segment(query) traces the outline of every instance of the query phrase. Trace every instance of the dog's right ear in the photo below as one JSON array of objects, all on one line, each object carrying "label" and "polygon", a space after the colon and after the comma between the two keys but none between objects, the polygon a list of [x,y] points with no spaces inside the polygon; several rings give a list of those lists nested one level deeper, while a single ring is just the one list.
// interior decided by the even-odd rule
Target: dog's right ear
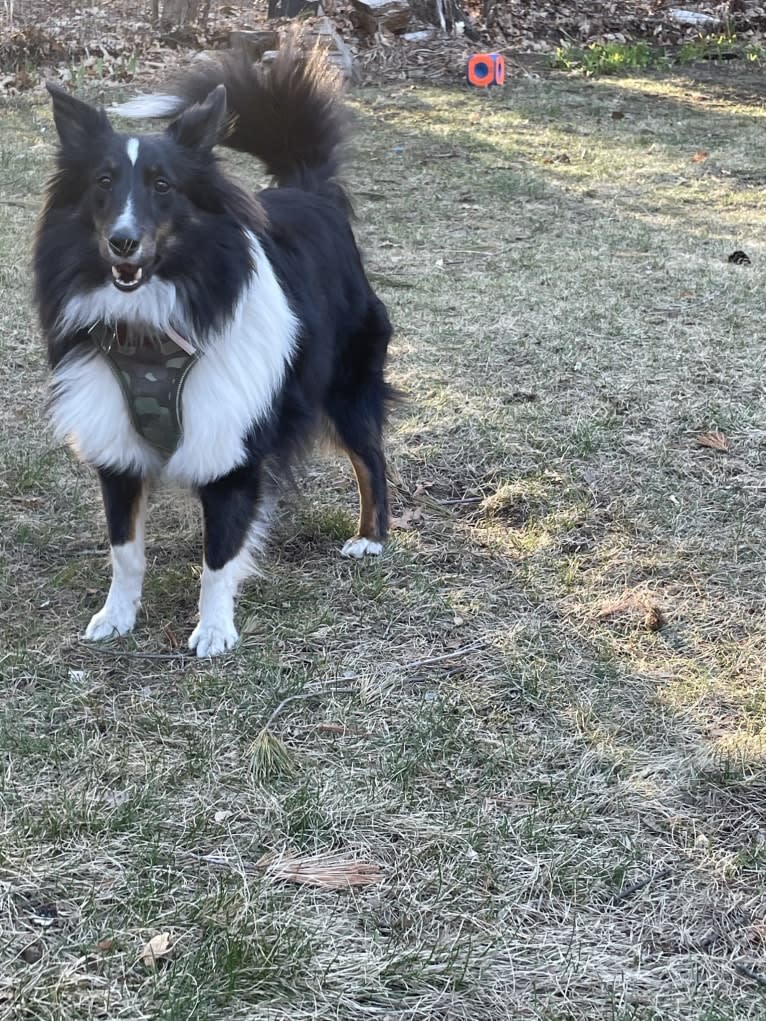
[{"label": "dog's right ear", "polygon": [[166,128],[166,133],[178,143],[188,148],[210,149],[222,139],[226,132],[227,109],[226,104],[226,90],[224,84],[220,84],[212,90],[202,102],[189,107],[174,121]]},{"label": "dog's right ear", "polygon": [[71,95],[58,85],[47,81],[46,86],[52,98],[54,120],[61,143],[64,148],[82,148],[92,144],[94,140],[111,133],[112,129],[105,112]]}]

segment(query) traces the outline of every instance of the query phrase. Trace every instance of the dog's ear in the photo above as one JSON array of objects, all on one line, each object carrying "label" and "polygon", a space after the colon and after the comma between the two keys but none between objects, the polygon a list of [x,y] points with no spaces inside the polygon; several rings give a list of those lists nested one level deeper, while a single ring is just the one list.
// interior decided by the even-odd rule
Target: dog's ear
[{"label": "dog's ear", "polygon": [[168,126],[167,134],[184,147],[210,149],[222,139],[226,132],[227,111],[226,106],[226,87],[221,83],[203,101],[188,108],[181,116]]},{"label": "dog's ear", "polygon": [[81,148],[92,145],[93,141],[112,131],[111,126],[105,112],[71,95],[58,85],[48,82],[46,86],[52,98],[54,120],[61,143],[66,148]]}]

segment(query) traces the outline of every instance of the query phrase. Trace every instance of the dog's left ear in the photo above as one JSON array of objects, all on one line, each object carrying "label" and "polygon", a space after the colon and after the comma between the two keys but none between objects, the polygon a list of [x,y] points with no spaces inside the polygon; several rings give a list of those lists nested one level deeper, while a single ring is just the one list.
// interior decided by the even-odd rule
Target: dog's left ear
[{"label": "dog's left ear", "polygon": [[52,98],[54,120],[61,143],[66,148],[82,148],[93,144],[94,140],[113,131],[105,112],[71,95],[58,85],[48,82],[46,86]]},{"label": "dog's left ear", "polygon": [[224,137],[226,126],[226,87],[220,83],[203,101],[190,107],[176,120],[167,127],[167,134],[180,144],[188,148],[203,148],[210,149]]}]

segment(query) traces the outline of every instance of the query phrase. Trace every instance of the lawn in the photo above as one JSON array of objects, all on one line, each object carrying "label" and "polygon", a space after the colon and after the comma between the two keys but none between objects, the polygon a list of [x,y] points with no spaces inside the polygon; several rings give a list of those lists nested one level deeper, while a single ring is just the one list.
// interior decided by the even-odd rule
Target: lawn
[{"label": "lawn", "polygon": [[[42,182],[52,163],[53,126],[44,101],[7,101],[0,144],[0,371],[3,385],[0,549],[3,709],[0,718],[0,1018],[28,1021],[331,1021],[522,1021],[736,1021],[766,1017],[765,519],[766,111],[739,91],[678,77],[595,80],[522,76],[492,95],[405,85],[356,92],[357,136],[349,174],[369,269],[397,324],[389,376],[406,394],[387,436],[395,530],[380,562],[348,563],[337,552],[354,527],[356,493],[348,464],[327,450],[308,460],[278,517],[262,575],[239,601],[240,648],[217,662],[183,654],[194,620],[201,556],[199,511],[187,495],[163,490],[150,506],[146,598],[134,637],[93,647],[78,637],[109,585],[104,528],[96,481],[46,434],[44,353],[30,307],[28,253]],[[229,160],[254,185],[258,171],[238,156]],[[739,248],[752,264],[727,261]]]}]

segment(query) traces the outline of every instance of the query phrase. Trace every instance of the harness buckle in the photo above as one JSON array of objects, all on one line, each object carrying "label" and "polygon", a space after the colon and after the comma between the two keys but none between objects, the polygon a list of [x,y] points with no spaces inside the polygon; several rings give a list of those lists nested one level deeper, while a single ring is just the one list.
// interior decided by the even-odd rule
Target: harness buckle
[{"label": "harness buckle", "polygon": [[102,322],[95,322],[87,332],[92,335],[98,326],[102,328],[97,336],[96,341],[99,348],[103,353],[108,355],[111,351],[115,341],[118,339],[116,324],[110,331],[106,323]]}]

